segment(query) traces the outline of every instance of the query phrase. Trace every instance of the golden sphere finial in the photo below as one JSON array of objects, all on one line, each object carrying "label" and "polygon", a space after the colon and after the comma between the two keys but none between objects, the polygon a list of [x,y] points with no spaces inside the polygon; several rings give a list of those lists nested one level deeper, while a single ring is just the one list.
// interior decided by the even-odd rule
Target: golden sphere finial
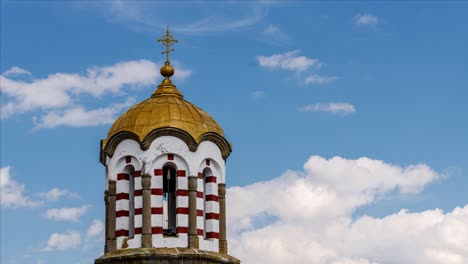
[{"label": "golden sphere finial", "polygon": [[174,73],[174,69],[170,64],[168,61],[166,61],[164,66],[161,67],[160,72],[162,76],[167,77],[171,77]]}]

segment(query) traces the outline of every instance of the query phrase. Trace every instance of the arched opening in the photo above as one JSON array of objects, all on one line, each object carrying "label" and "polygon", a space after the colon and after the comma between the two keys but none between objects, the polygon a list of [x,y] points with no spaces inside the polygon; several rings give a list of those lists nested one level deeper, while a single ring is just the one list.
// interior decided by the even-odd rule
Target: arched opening
[{"label": "arched opening", "polygon": [[177,181],[176,169],[172,164],[168,164],[163,167],[163,203],[165,203],[164,218],[163,229],[164,227],[163,234],[170,236],[176,236],[176,193],[177,186],[176,188]]},{"label": "arched opening", "polygon": [[205,240],[207,237],[206,238],[207,230],[207,217],[206,217],[208,210],[208,206],[207,195],[209,194],[208,187],[207,182],[208,184],[207,177],[208,177],[212,176],[212,172],[211,169],[207,168],[206,167],[203,171],[203,228],[204,232],[203,232]]},{"label": "arched opening", "polygon": [[128,229],[129,233],[128,238],[134,238],[135,232],[135,196],[134,198],[135,187],[134,174],[135,170],[133,166],[129,165],[124,168],[124,173],[129,175],[128,176],[128,188],[129,202],[128,209],[129,207],[128,218],[129,216],[128,223]]}]

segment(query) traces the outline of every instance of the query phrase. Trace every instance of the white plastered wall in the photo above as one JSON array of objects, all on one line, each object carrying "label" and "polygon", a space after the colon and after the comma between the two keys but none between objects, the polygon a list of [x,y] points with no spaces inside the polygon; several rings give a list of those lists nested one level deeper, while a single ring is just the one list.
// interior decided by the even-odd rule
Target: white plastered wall
[{"label": "white plastered wall", "polygon": [[[144,151],[136,141],[130,139],[124,140],[116,147],[112,158],[106,157],[106,163],[107,169],[106,176],[107,180],[117,180],[117,174],[122,173],[124,168],[129,165],[124,157],[131,156],[131,164],[136,170],[140,170],[144,165],[146,169],[140,173],[149,173],[151,176],[151,188],[154,189],[162,188],[162,177],[155,175],[155,169],[161,169],[168,162],[174,164],[178,170],[184,170],[186,174],[185,177],[177,177],[177,189],[188,190],[188,176],[197,176],[206,160],[209,159],[213,173],[217,178],[217,183],[225,183],[225,162],[217,145],[209,141],[204,141],[199,144],[197,151],[193,152],[189,150],[188,146],[180,138],[169,136],[163,136],[154,140],[151,144],[148,150]],[[174,237],[165,237],[161,234],[153,234],[152,238],[153,242],[153,247],[188,247],[187,233],[181,233]],[[201,235],[200,240],[200,248],[205,250],[218,251],[218,239],[204,239]],[[163,208],[163,202],[162,195],[151,195],[151,208]],[[164,220],[163,214],[152,214],[151,221],[153,227],[161,227]],[[177,214],[177,226],[184,227],[188,227],[188,214]],[[141,247],[141,235],[136,235],[133,239],[128,239],[128,244],[129,248]],[[128,217],[119,217],[117,220],[117,230],[128,227]],[[177,207],[188,207],[188,196],[177,197]],[[128,200],[118,200],[116,210],[128,210]],[[208,224],[212,226],[213,231],[219,232],[219,221],[209,220]],[[142,201],[141,196],[135,198],[135,208],[142,208]],[[135,227],[141,227],[141,214],[135,217]],[[209,202],[214,211],[219,213],[219,204],[214,202]],[[135,180],[135,188],[141,189],[141,176],[139,180]],[[121,248],[123,237],[117,237],[117,248]],[[200,221],[197,216],[197,229],[202,229]],[[168,160],[168,154],[173,154],[174,160]],[[197,197],[197,209],[203,201],[199,201]],[[120,188],[125,191],[125,186],[121,185]],[[210,189],[212,189],[217,191],[217,185]],[[117,193],[119,193],[119,181],[117,187]]]}]

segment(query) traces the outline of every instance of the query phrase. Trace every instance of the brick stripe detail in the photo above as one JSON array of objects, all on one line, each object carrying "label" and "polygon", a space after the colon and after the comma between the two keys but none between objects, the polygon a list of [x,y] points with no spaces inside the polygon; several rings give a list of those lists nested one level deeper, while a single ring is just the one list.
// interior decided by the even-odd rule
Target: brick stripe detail
[{"label": "brick stripe detail", "polygon": [[205,162],[206,164],[206,166],[210,166],[210,160],[207,159]]},{"label": "brick stripe detail", "polygon": [[205,182],[208,183],[216,183],[217,181],[217,177],[215,176],[207,176],[209,177],[205,177]]},{"label": "brick stripe detail", "polygon": [[206,236],[207,239],[212,238],[219,239],[219,233],[217,232],[208,232],[207,231]]},{"label": "brick stripe detail", "polygon": [[127,193],[118,193],[116,196],[116,200],[129,200],[129,194]]},{"label": "brick stripe detail", "polygon": [[134,192],[134,196],[141,196],[142,194],[142,190],[135,190]]},{"label": "brick stripe detail", "polygon": [[207,220],[213,219],[218,220],[219,220],[219,214],[215,213],[206,213],[206,216],[205,216]]},{"label": "brick stripe detail", "polygon": [[179,196],[188,196],[188,190],[184,189],[179,189],[176,191],[176,195]]},{"label": "brick stripe detail", "polygon": [[151,209],[151,214],[163,214],[163,207],[154,207],[152,208]]},{"label": "brick stripe detail", "polygon": [[188,233],[188,227],[177,227],[176,229],[176,233]]},{"label": "brick stripe detail", "polygon": [[200,171],[198,174],[198,178],[201,179],[203,178],[203,175]]},{"label": "brick stripe detail", "polygon": [[207,200],[205,201],[214,201],[218,202],[218,200],[219,200],[217,195],[206,195],[205,199]]},{"label": "brick stripe detail", "polygon": [[152,230],[152,234],[163,234],[163,228],[161,227],[152,227],[151,232]]},{"label": "brick stripe detail", "polygon": [[167,159],[170,160],[174,160],[174,155],[172,154],[168,154]]},{"label": "brick stripe detail", "polygon": [[127,156],[126,155],[125,160],[127,164],[130,163],[131,163],[131,156]]},{"label": "brick stripe detail", "polygon": [[203,198],[203,192],[197,192],[197,198]]},{"label": "brick stripe detail", "polygon": [[176,209],[176,213],[179,214],[188,214],[189,210],[189,208],[185,207],[180,207]]},{"label": "brick stripe detail", "polygon": [[177,176],[180,177],[185,177],[186,175],[186,174],[185,170],[178,170],[177,172]]},{"label": "brick stripe detail", "polygon": [[117,180],[129,180],[129,174],[122,173],[118,173],[120,174],[117,174]]},{"label": "brick stripe detail", "polygon": [[142,215],[142,208],[135,208],[137,209],[133,209],[135,210],[134,213],[136,215]]},{"label": "brick stripe detail", "polygon": [[135,228],[135,232],[134,230],[135,235],[142,234],[142,228],[138,227],[140,228]]},{"label": "brick stripe detail", "polygon": [[125,236],[129,236],[129,232],[128,230],[120,229],[121,230],[117,230],[115,231],[115,235],[116,237]]},{"label": "brick stripe detail", "polygon": [[197,229],[197,235],[202,236],[203,236],[204,233],[203,229]]},{"label": "brick stripe detail", "polygon": [[197,216],[203,216],[203,210],[197,210]]},{"label": "brick stripe detail", "polygon": [[154,195],[163,195],[163,189],[161,188],[153,188],[155,189],[151,189],[151,194]]},{"label": "brick stripe detail", "polygon": [[134,177],[140,177],[141,175],[141,171],[135,171],[134,173]]},{"label": "brick stripe detail", "polygon": [[128,217],[129,215],[129,211],[125,210],[120,210],[116,212],[116,217],[124,217],[124,216]]},{"label": "brick stripe detail", "polygon": [[154,175],[157,176],[162,176],[163,174],[163,170],[161,169],[155,169],[154,171]]}]

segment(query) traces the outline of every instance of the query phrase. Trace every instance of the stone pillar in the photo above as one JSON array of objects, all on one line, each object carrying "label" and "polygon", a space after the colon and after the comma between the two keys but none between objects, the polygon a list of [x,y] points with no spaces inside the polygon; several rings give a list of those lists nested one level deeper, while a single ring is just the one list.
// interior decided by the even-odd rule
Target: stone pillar
[{"label": "stone pillar", "polygon": [[109,233],[108,227],[109,223],[109,199],[108,192],[107,189],[104,193],[105,212],[105,241],[104,252],[105,254],[108,253],[108,249]]},{"label": "stone pillar", "polygon": [[228,253],[228,249],[226,235],[226,206],[225,197],[226,193],[225,184],[219,182],[218,187],[219,209],[219,253],[226,254]]},{"label": "stone pillar", "polygon": [[143,201],[142,208],[143,206],[142,219],[142,231],[141,244],[143,248],[152,248],[152,242],[151,219],[151,175],[147,174],[142,174],[142,197]]},{"label": "stone pillar", "polygon": [[116,251],[117,247],[117,243],[115,235],[116,227],[116,181],[114,180],[109,180],[108,195],[109,200],[108,211],[107,225],[109,226],[107,228],[108,232],[108,243],[107,248],[108,252],[112,252]]},{"label": "stone pillar", "polygon": [[199,244],[197,232],[197,181],[198,177],[196,176],[189,176],[188,179],[188,184],[189,206],[189,219],[188,242],[188,247],[191,248],[198,248]]}]

